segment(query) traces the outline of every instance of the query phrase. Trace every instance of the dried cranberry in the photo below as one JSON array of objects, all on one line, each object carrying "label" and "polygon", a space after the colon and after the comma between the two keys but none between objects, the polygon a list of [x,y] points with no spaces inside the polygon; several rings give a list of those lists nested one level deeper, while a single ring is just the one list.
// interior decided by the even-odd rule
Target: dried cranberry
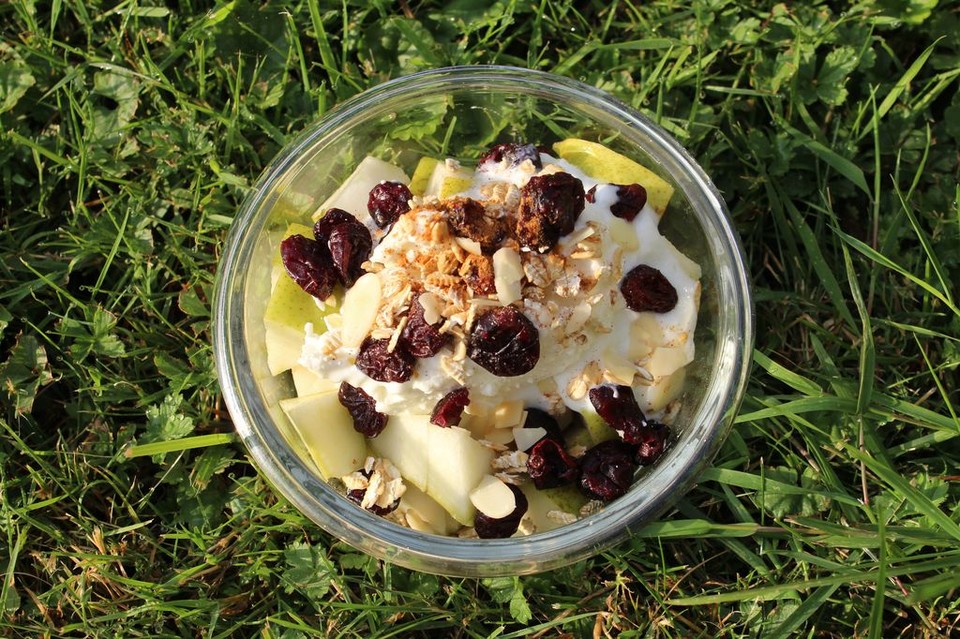
[{"label": "dried cranberry", "polygon": [[479,316],[469,337],[467,347],[467,356],[476,363],[493,374],[502,377],[507,377],[523,375],[534,368],[540,356],[540,348],[539,333],[536,327],[520,310],[513,306],[492,308]]},{"label": "dried cranberry", "polygon": [[338,271],[342,283],[347,287],[351,287],[364,272],[362,265],[369,258],[372,247],[372,240],[368,229],[361,224],[341,224],[334,227],[331,231],[328,243],[331,258]]},{"label": "dried cranberry", "polygon": [[632,484],[637,465],[635,458],[635,447],[619,440],[606,440],[589,449],[580,460],[580,489],[588,497],[608,502],[625,494]]},{"label": "dried cranberry", "polygon": [[369,257],[372,247],[372,241],[369,230],[351,214],[341,209],[332,208],[314,224],[314,234],[317,241],[326,245],[341,282],[348,288],[364,273],[362,265]]},{"label": "dried cranberry", "polygon": [[485,539],[494,538],[508,538],[516,532],[522,519],[528,508],[528,501],[524,494],[515,486],[507,484],[508,488],[512,491],[516,499],[516,506],[513,512],[503,518],[492,518],[478,511],[475,516],[474,527],[478,537]]},{"label": "dried cranberry", "polygon": [[569,484],[576,480],[578,473],[578,462],[566,452],[558,441],[548,438],[543,438],[530,449],[527,461],[527,472],[538,489],[553,488]]},{"label": "dried cranberry", "polygon": [[376,224],[381,228],[385,228],[391,225],[403,214],[410,210],[409,201],[413,196],[410,190],[405,184],[398,182],[384,181],[373,187],[369,193],[367,205],[367,210]]},{"label": "dried cranberry", "polygon": [[411,305],[407,317],[407,323],[402,332],[398,344],[411,356],[417,358],[427,358],[436,355],[451,339],[451,333],[440,333],[439,328],[427,322],[424,317],[424,309],[417,298]]},{"label": "dried cranberry", "polygon": [[532,144],[504,143],[496,145],[489,150],[479,161],[478,168],[489,163],[499,163],[505,160],[511,166],[516,166],[522,163],[526,160],[530,160],[537,169],[543,168],[537,147]]},{"label": "dried cranberry", "polygon": [[410,379],[414,368],[415,360],[401,348],[395,348],[391,353],[388,349],[390,339],[374,339],[368,336],[360,346],[356,361],[356,367],[373,380],[384,382],[404,382]]},{"label": "dried cranberry", "polygon": [[361,388],[355,387],[346,382],[341,382],[338,393],[338,400],[350,414],[353,420],[354,429],[361,434],[370,438],[374,438],[382,432],[388,420],[388,415],[376,411],[376,400]]},{"label": "dried cranberry", "polygon": [[313,228],[314,238],[325,246],[329,239],[331,230],[338,225],[348,223],[353,223],[362,224],[351,214],[343,209],[335,208],[331,208],[326,211],[323,216],[318,219]]},{"label": "dried cranberry", "polygon": [[309,238],[298,235],[292,235],[281,242],[280,246],[281,260],[287,272],[294,281],[307,293],[322,300],[330,296],[336,284],[338,276],[330,256],[324,245]]},{"label": "dried cranberry", "polygon": [[[379,516],[384,516],[395,510],[399,506],[400,498],[398,498],[385,507],[381,507],[375,503],[370,505],[368,509],[370,512]],[[347,490],[346,497],[358,505],[361,505],[367,489],[358,489]],[[361,469],[359,472],[369,480],[372,474],[364,469]]]},{"label": "dried cranberry", "polygon": [[621,437],[627,442],[633,444],[638,443],[642,431],[647,428],[647,421],[637,402],[632,387],[624,385],[603,385],[592,388],[589,392],[589,399],[600,417],[612,428],[621,433]]},{"label": "dried cranberry", "polygon": [[440,202],[439,206],[445,214],[448,223],[456,236],[471,239],[479,243],[484,254],[491,254],[497,250],[508,233],[503,220],[504,219],[487,215],[486,210],[480,202],[466,197],[454,197]]},{"label": "dried cranberry", "polygon": [[645,312],[666,313],[673,309],[678,301],[678,295],[676,289],[659,270],[648,265],[639,265],[627,273],[623,278],[620,284],[620,289],[628,308],[637,312]]},{"label": "dried cranberry", "polygon": [[636,459],[638,463],[645,466],[655,463],[660,457],[664,451],[669,433],[669,428],[665,425],[659,422],[649,420],[646,428],[641,431],[635,443],[638,445]]},{"label": "dried cranberry", "polygon": [[626,185],[617,185],[618,188],[617,192],[618,200],[610,206],[610,211],[615,216],[630,221],[634,219],[644,207],[647,201],[647,193],[645,188],[638,184],[628,184]]},{"label": "dried cranberry", "polygon": [[528,408],[526,418],[523,425],[524,428],[543,428],[546,432],[546,437],[562,443],[563,439],[562,432],[556,419],[548,413],[542,410],[534,408]]},{"label": "dried cranberry", "polygon": [[534,176],[520,189],[520,199],[515,230],[516,239],[525,247],[545,253],[555,246],[561,236],[568,234],[573,230],[577,219],[584,208],[584,191],[582,183],[579,179],[565,172]]},{"label": "dried cranberry", "polygon": [[447,427],[458,425],[465,407],[470,403],[468,388],[460,387],[451,391],[442,397],[435,406],[431,416],[430,422],[441,427]]}]

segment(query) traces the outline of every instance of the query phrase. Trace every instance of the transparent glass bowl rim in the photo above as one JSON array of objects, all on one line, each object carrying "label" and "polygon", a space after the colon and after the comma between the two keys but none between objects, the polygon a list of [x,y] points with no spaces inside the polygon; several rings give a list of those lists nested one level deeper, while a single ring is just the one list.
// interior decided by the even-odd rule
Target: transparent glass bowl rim
[{"label": "transparent glass bowl rim", "polygon": [[[652,521],[685,492],[710,462],[730,428],[747,382],[753,342],[753,308],[743,254],[721,195],[701,168],[679,143],[650,120],[604,92],[577,81],[543,72],[508,66],[460,66],[425,71],[384,82],[338,105],[289,143],[264,170],[238,212],[225,243],[214,289],[213,348],[222,392],[233,422],[253,461],[274,487],[304,514],[334,536],[363,551],[402,566],[434,573],[462,576],[525,574],[553,569],[596,554],[629,536],[632,525]],[[589,106],[594,120],[604,127],[644,139],[643,147],[677,182],[704,231],[714,259],[721,253],[726,259],[717,261],[717,285],[723,289],[713,372],[699,408],[685,428],[683,450],[672,450],[644,482],[642,494],[635,490],[605,506],[600,512],[554,530],[525,537],[491,540],[464,539],[426,534],[396,525],[348,504],[289,449],[273,420],[262,393],[249,370],[250,355],[243,328],[243,298],[249,273],[245,266],[265,222],[262,207],[272,184],[295,164],[305,149],[320,148],[358,123],[385,112],[391,103],[417,94],[422,101],[444,94],[494,89],[538,96],[555,102]]]}]

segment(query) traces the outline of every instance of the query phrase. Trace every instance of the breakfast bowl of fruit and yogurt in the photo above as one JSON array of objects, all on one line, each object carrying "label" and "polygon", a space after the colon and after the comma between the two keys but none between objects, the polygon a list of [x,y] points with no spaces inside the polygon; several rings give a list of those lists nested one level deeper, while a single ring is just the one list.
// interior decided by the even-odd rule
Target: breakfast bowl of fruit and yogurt
[{"label": "breakfast bowl of fruit and yogurt", "polygon": [[752,340],[751,305],[741,254],[719,193],[689,155],[660,128],[607,95],[577,82],[542,73],[503,67],[460,67],[421,73],[380,85],[341,105],[292,142],[265,171],[234,222],[218,275],[213,345],[225,401],[253,460],[278,491],[329,533],[360,549],[400,565],[437,573],[475,576],[544,571],[595,554],[664,513],[709,463],[731,423],[744,386]]}]

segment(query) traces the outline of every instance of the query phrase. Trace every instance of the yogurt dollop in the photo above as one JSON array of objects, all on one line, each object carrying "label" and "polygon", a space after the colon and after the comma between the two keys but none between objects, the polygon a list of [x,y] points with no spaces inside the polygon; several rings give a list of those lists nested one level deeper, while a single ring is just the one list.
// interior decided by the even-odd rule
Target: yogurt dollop
[{"label": "yogurt dollop", "polygon": [[[382,292],[370,336],[397,338],[409,306],[418,299],[452,340],[435,356],[418,360],[411,379],[403,383],[374,381],[355,366],[358,348],[342,344],[342,328],[334,317],[324,332],[309,324],[300,363],[328,380],[359,386],[376,400],[378,412],[429,414],[442,396],[461,385],[470,389],[471,405],[490,408],[511,400],[559,414],[568,409],[580,412],[589,408],[588,389],[604,383],[631,385],[642,409],[656,414],[664,409],[665,388],[694,356],[694,337],[700,293],[700,267],[675,248],[658,230],[659,216],[648,203],[631,222],[613,215],[610,208],[619,200],[616,185],[599,184],[571,163],[541,153],[541,170],[528,160],[515,165],[506,161],[482,164],[468,187],[455,195],[481,202],[489,215],[507,217],[515,212],[520,189],[534,176],[563,171],[581,180],[585,192],[596,186],[592,202],[587,201],[572,231],[543,254],[505,243],[500,256],[484,256],[478,242],[457,236],[446,222],[443,202],[435,198],[414,198],[411,211],[404,214],[378,242],[366,267],[379,276]],[[540,357],[530,372],[514,377],[498,377],[466,357],[466,343],[472,323],[484,309],[508,303],[517,306],[539,331]],[[677,291],[678,303],[667,313],[638,313],[628,309],[619,288],[623,276],[641,263],[658,269]],[[478,293],[468,274],[491,268],[496,292]]]}]

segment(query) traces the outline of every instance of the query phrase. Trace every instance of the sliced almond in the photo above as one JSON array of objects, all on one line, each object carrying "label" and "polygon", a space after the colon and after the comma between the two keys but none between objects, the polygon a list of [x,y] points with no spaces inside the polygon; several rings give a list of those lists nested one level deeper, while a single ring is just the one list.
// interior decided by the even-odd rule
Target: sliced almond
[{"label": "sliced almond", "polygon": [[358,347],[369,333],[379,310],[382,290],[380,279],[376,273],[367,273],[359,278],[351,288],[345,294],[340,314],[342,318],[342,328],[341,333],[343,344],[349,347]]},{"label": "sliced almond", "polygon": [[649,405],[650,410],[657,411],[663,410],[667,405],[679,396],[683,389],[686,373],[686,368],[679,368],[670,375],[662,378],[652,385],[646,388],[646,400]]},{"label": "sliced almond", "polygon": [[333,314],[326,315],[323,319],[328,331],[339,330],[343,324],[341,315],[337,313],[331,313]]},{"label": "sliced almond", "polygon": [[455,237],[454,240],[460,247],[468,253],[475,255],[482,255],[482,249],[480,243],[473,239],[462,237]]},{"label": "sliced almond", "polygon": [[663,332],[659,322],[653,313],[640,313],[630,326],[630,343],[627,350],[627,355],[631,360],[636,361],[648,356],[654,348],[662,344],[664,340]]},{"label": "sliced almond", "polygon": [[611,347],[606,350],[603,355],[601,361],[601,366],[604,371],[604,378],[611,382],[626,385],[632,385],[634,375],[636,374],[636,367],[634,363],[616,349]]},{"label": "sliced almond", "polygon": [[547,434],[546,429],[539,427],[533,428],[513,428],[514,440],[519,451],[527,451],[535,444]]},{"label": "sliced almond", "polygon": [[431,292],[424,292],[417,298],[423,310],[423,318],[427,323],[432,325],[437,323],[442,319],[441,308],[441,302],[437,295]]},{"label": "sliced almond", "polygon": [[522,295],[521,282],[524,275],[523,266],[518,252],[510,247],[502,247],[495,252],[492,258],[495,286],[500,303],[506,306],[520,299]]},{"label": "sliced almond", "polygon": [[589,319],[592,313],[592,305],[586,302],[581,302],[573,308],[567,321],[564,326],[564,330],[568,335],[580,331]]},{"label": "sliced almond", "polygon": [[494,411],[492,421],[495,429],[500,429],[513,428],[521,424],[524,416],[524,405],[522,401],[518,400],[501,402]]},{"label": "sliced almond", "polygon": [[516,498],[512,490],[501,480],[488,474],[481,481],[478,486],[471,491],[470,500],[477,510],[491,518],[500,519],[513,513],[516,508]]}]

